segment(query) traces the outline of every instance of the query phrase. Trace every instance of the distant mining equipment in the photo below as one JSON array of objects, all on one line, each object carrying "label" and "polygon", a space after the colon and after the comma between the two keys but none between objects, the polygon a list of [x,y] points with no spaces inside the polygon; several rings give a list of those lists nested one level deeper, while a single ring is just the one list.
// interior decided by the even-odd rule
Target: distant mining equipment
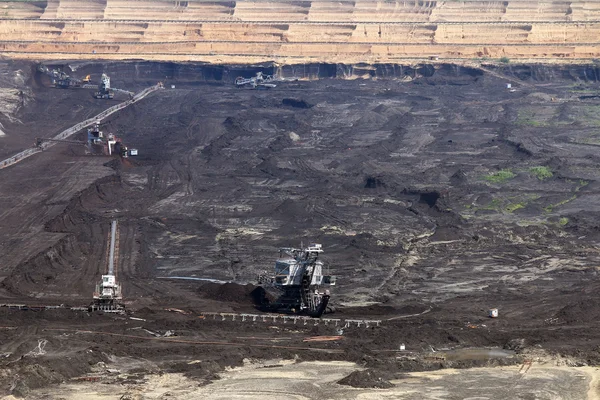
[{"label": "distant mining equipment", "polygon": [[108,264],[107,273],[102,276],[101,280],[96,286],[93,295],[93,301],[89,308],[92,311],[98,311],[118,313],[124,312],[124,307],[122,303],[122,298],[121,287],[117,282],[115,273],[118,259],[119,248],[118,245],[118,230],[117,221],[113,220],[111,225],[110,240],[110,246],[108,252]]},{"label": "distant mining equipment", "polygon": [[103,73],[98,84],[94,84],[91,79],[91,75],[87,75],[84,79],[80,79],[70,76],[59,68],[50,68],[43,64],[39,64],[36,69],[50,78],[51,86],[56,88],[69,89],[73,88],[92,89],[97,90],[93,93],[93,97],[97,99],[113,99],[116,92],[120,92],[129,95],[131,99],[133,96],[133,92],[121,89],[111,87],[111,79],[107,74]]},{"label": "distant mining equipment", "polygon": [[48,147],[47,143],[74,144],[85,145],[86,155],[103,156],[111,156],[116,155],[125,158],[138,155],[138,149],[128,149],[117,136],[111,133],[105,136],[100,129],[100,123],[98,120],[92,127],[87,129],[87,139],[85,142],[76,140],[49,138],[36,138],[35,147],[44,150]]},{"label": "distant mining equipment", "polygon": [[138,156],[138,149],[133,149],[129,150],[116,135],[110,133],[105,137],[104,133],[100,130],[100,124],[98,121],[93,127],[88,129],[87,143],[89,154],[96,155],[106,155],[110,156],[117,155],[123,158],[127,158],[130,156]]},{"label": "distant mining equipment", "polygon": [[335,277],[330,275],[323,275],[323,262],[317,258],[323,252],[321,244],[312,244],[305,248],[281,248],[279,257],[275,264],[274,276],[263,275],[259,277],[259,283],[264,290],[264,296],[259,301],[259,308],[263,311],[306,315],[317,318],[329,311],[328,306],[330,298],[330,292],[328,288],[335,285]]},{"label": "distant mining equipment", "polygon": [[257,72],[256,76],[248,78],[239,77],[235,79],[235,85],[238,87],[251,87],[258,90],[264,90],[274,88],[278,86],[273,82],[278,82],[297,81],[297,78],[284,78],[278,77],[271,75],[266,75],[261,72]]},{"label": "distant mining equipment", "polygon": [[114,97],[114,91],[111,87],[110,82],[110,78],[107,74],[102,74],[101,78],[101,82],[98,86],[98,91],[94,92],[94,97],[97,99],[113,99]]},{"label": "distant mining equipment", "polygon": [[58,68],[54,69],[49,68],[43,64],[39,64],[37,68],[39,72],[40,72],[50,77],[51,85],[53,87],[65,89],[72,88],[79,88],[83,86],[83,81],[76,78],[71,77],[65,72]]}]

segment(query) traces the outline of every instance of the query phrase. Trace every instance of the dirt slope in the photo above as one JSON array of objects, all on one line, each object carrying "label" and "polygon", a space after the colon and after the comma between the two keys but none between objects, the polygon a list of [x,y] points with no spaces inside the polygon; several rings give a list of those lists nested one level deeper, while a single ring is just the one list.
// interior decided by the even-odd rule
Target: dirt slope
[{"label": "dirt slope", "polygon": [[[115,160],[84,156],[75,145],[58,146],[0,172],[1,254],[0,303],[87,305],[95,283],[104,270],[109,221],[118,218],[121,232],[118,274],[130,315],[115,316],[78,313],[67,310],[23,311],[1,308],[2,393],[27,396],[38,388],[86,373],[88,378],[122,385],[142,385],[154,372],[186,373],[204,384],[226,365],[241,365],[243,359],[347,360],[359,363],[393,384],[401,372],[519,363],[545,358],[564,365],[594,365],[598,363],[598,269],[599,264],[597,133],[600,88],[594,67],[576,70],[522,66],[486,71],[447,65],[437,69],[423,65],[419,73],[407,68],[401,79],[325,80],[281,83],[271,91],[236,89],[228,80],[199,83],[207,72],[198,67],[195,83],[189,66],[142,65],[84,66],[76,73],[98,73],[101,69],[132,72],[115,78],[121,87],[137,89],[157,77],[143,71],[174,72],[167,88],[109,118],[104,131],[117,133],[130,146],[140,149],[138,158]],[[339,279],[333,293],[337,319],[381,319],[381,327],[228,320],[207,318],[202,312],[256,312],[248,295],[257,274],[270,269],[279,246],[297,245],[302,241],[323,243],[325,264]],[[30,83],[32,99],[15,112],[13,122],[3,118],[6,135],[0,138],[6,152],[17,151],[37,135],[35,126],[54,131],[112,103],[93,99],[85,90],[64,91],[37,85],[34,78]],[[504,347],[510,356],[499,358],[460,353],[468,347]],[[169,278],[190,277],[232,281],[222,286]],[[125,357],[127,376],[106,376]],[[500,319],[487,318],[491,307],[499,307]],[[314,336],[333,336],[331,341],[313,341]],[[404,343],[409,353],[398,351]]]},{"label": "dirt slope", "polygon": [[2,14],[0,52],[15,58],[106,59],[191,60],[218,63],[248,63],[274,60],[283,63],[314,62],[393,62],[437,56],[448,59],[498,58],[562,60],[599,58],[598,41],[600,29],[600,3],[596,1],[552,2],[530,1],[435,1],[425,2],[368,0],[348,2],[321,0],[291,2],[237,1],[137,1],[133,3],[120,0],[92,1],[53,0],[34,2],[3,2],[0,8]]}]

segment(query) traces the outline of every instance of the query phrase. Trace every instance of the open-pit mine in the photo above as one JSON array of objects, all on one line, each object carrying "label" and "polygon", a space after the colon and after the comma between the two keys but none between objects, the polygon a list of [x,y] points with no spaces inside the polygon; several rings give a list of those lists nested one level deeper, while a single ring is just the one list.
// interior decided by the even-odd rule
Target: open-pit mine
[{"label": "open-pit mine", "polygon": [[401,399],[408,400],[471,399],[600,400],[600,155],[600,1],[206,1],[94,0],[0,1],[0,389],[0,399],[132,400],[153,399]]},{"label": "open-pit mine", "polygon": [[[33,399],[253,398],[352,399],[527,398],[596,399],[600,356],[598,282],[600,258],[598,179],[600,71],[592,65],[535,66],[491,64],[476,68],[449,64],[381,65],[374,67],[378,79],[339,79],[344,76],[370,76],[357,67],[319,64],[256,66],[224,66],[146,62],[43,64],[8,60],[1,65],[0,135],[0,313],[3,321],[0,331],[0,395]],[[95,95],[110,91],[112,98]]]}]

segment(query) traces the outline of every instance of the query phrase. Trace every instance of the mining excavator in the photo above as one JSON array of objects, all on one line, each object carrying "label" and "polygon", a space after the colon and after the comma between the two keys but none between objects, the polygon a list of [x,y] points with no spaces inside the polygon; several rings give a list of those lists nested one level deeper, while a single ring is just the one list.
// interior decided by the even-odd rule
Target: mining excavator
[{"label": "mining excavator", "polygon": [[94,97],[98,99],[113,99],[116,92],[127,94],[130,98],[133,98],[134,93],[130,91],[125,90],[111,87],[110,78],[107,74],[102,74],[101,78],[101,82],[98,86],[98,91],[94,92]]},{"label": "mining excavator", "polygon": [[113,99],[114,97],[114,91],[111,87],[110,82],[110,78],[107,74],[102,74],[101,78],[101,82],[98,86],[98,91],[94,92],[94,97],[98,99]]},{"label": "mining excavator", "polygon": [[264,296],[259,302],[259,308],[264,311],[302,314],[317,318],[327,312],[330,295],[329,287],[335,285],[335,277],[330,275],[323,275],[323,262],[317,258],[323,251],[321,244],[312,244],[305,248],[281,248],[279,257],[275,264],[275,274],[271,276],[263,275],[259,277],[259,283],[264,290]]},{"label": "mining excavator", "polygon": [[235,83],[237,87],[250,86],[255,89],[267,89],[274,88],[277,86],[274,82],[297,81],[297,78],[284,78],[278,77],[271,75],[266,75],[261,72],[257,72],[256,76],[249,78],[239,77],[235,79]]},{"label": "mining excavator", "polygon": [[90,306],[90,310],[100,310],[106,312],[122,312],[124,309],[122,302],[121,286],[117,283],[115,269],[118,259],[118,236],[117,221],[112,221],[110,236],[110,244],[108,258],[108,264],[107,273],[101,276],[101,280],[96,286],[93,295],[93,301]]},{"label": "mining excavator", "polygon": [[39,64],[37,68],[39,72],[43,73],[49,76],[51,80],[51,86],[59,88],[67,88],[82,87],[82,81],[76,78],[70,76],[59,68],[53,69],[49,68],[43,64]]},{"label": "mining excavator", "polygon": [[97,90],[92,95],[97,99],[113,99],[116,92],[124,93],[130,96],[130,99],[133,95],[133,92],[121,89],[111,87],[110,77],[104,73],[101,75],[100,84],[92,84],[91,75],[88,74],[85,78],[81,79],[76,78],[69,75],[65,72],[58,68],[51,69],[43,64],[39,64],[37,68],[39,72],[43,73],[50,77],[52,87],[67,89],[72,88],[95,89]]},{"label": "mining excavator", "polygon": [[123,158],[127,158],[130,156],[138,156],[138,149],[130,149],[122,143],[120,139],[113,134],[109,133],[106,137],[100,129],[101,123],[97,122],[91,127],[87,129],[87,141],[81,141],[65,139],[43,138],[36,138],[35,146],[43,150],[45,149],[44,143],[80,144],[86,146],[87,154],[92,155],[106,155],[110,156],[117,155]]}]

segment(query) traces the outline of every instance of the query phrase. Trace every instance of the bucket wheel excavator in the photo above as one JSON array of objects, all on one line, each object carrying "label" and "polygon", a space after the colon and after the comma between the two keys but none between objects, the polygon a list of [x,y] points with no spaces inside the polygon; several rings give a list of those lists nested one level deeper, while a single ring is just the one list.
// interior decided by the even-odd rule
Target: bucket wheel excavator
[{"label": "bucket wheel excavator", "polygon": [[50,85],[53,87],[67,89],[74,88],[91,89],[95,89],[92,96],[97,99],[114,99],[115,93],[122,93],[127,94],[131,99],[135,93],[122,89],[111,87],[111,78],[105,73],[101,74],[100,82],[96,84],[92,82],[91,75],[88,74],[85,78],[81,79],[70,76],[66,72],[59,68],[50,68],[43,64],[39,64],[36,69],[41,73],[47,75],[50,79]]},{"label": "bucket wheel excavator", "polygon": [[255,76],[249,78],[245,78],[241,76],[236,78],[234,82],[237,87],[243,87],[248,86],[254,89],[262,90],[269,89],[277,87],[277,84],[273,82],[280,82],[297,81],[299,78],[284,78],[271,75],[264,74],[261,72],[257,72]]},{"label": "bucket wheel excavator", "polygon": [[323,275],[323,262],[317,258],[323,252],[321,244],[312,244],[307,247],[299,249],[293,248],[281,248],[279,257],[275,264],[275,276],[264,275],[259,277],[259,283],[264,290],[264,295],[260,302],[259,308],[264,311],[288,313],[306,315],[318,318],[327,311],[330,298],[330,292],[328,287],[335,285],[335,277],[330,275]]}]

